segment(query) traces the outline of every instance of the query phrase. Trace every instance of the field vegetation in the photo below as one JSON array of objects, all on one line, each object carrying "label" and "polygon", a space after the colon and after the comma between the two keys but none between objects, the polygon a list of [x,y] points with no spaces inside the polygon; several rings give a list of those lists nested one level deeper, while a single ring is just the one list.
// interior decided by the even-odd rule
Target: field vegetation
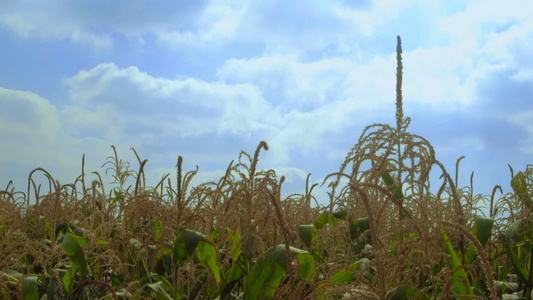
[{"label": "field vegetation", "polygon": [[[515,174],[511,167],[509,183],[514,192],[503,195],[501,187],[496,186],[490,195],[474,195],[471,186],[459,188],[457,184],[459,157],[454,176],[439,161],[432,146],[427,140],[408,131],[410,119],[403,115],[401,41],[398,36],[397,56],[396,125],[374,124],[367,127],[338,170],[325,178],[329,199],[319,201],[315,198],[309,176],[302,193],[281,197],[284,177],[278,178],[274,170],[258,169],[260,153],[269,149],[263,140],[252,155],[242,151],[237,160],[230,163],[224,176],[218,182],[207,182],[194,187],[189,184],[199,169],[187,172],[182,169],[183,158],[178,157],[176,176],[165,175],[155,187],[146,186],[144,169],[147,161],[137,156],[139,166],[134,169],[119,158],[115,147],[103,166],[116,179],[111,188],[106,188],[98,172],[93,172],[95,180],[89,181],[85,169],[73,183],[61,185],[46,170],[38,168],[29,173],[27,191],[15,191],[10,182],[0,194],[0,299],[7,299],[396,299],[488,299],[529,297],[533,288],[533,220],[532,216],[533,166]],[[32,177],[40,172],[49,179],[48,193],[43,195]],[[430,173],[442,174],[439,181],[430,183]],[[481,208],[488,207],[488,216]]]}]

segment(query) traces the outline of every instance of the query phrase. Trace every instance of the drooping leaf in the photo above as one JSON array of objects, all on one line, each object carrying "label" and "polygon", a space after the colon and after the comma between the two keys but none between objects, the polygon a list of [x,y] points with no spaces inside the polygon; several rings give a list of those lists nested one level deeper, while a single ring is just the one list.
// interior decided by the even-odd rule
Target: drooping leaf
[{"label": "drooping leaf", "polygon": [[344,210],[338,210],[334,212],[333,211],[332,215],[337,218],[340,219],[345,220],[346,216],[347,216],[347,212]]},{"label": "drooping leaf", "polygon": [[76,271],[80,273],[82,280],[86,278],[88,271],[88,267],[86,259],[82,249],[79,243],[77,238],[70,233],[66,233],[63,238],[61,245],[69,258],[71,260]]},{"label": "drooping leaf", "polygon": [[493,225],[494,223],[494,219],[489,218],[485,217],[476,217],[475,222],[474,231],[474,235],[476,236],[483,246],[485,246],[492,234]]},{"label": "drooping leaf", "polygon": [[185,229],[181,233],[177,239],[174,243],[172,254],[173,264],[178,265],[184,265],[191,257],[200,241],[205,238],[205,235],[199,232],[191,230]]},{"label": "drooping leaf", "polygon": [[[260,259],[252,269],[248,277],[246,288],[249,299],[253,300],[262,298],[264,296],[271,297],[275,294],[275,289],[286,272],[288,264],[287,258],[287,254],[285,245],[281,244],[272,248],[266,252],[264,258]],[[300,276],[308,276],[314,269],[314,259],[310,253],[300,249],[289,247],[289,252],[292,260],[297,255],[300,263]]]},{"label": "drooping leaf", "polygon": [[36,276],[29,276],[25,278],[23,286],[23,296],[24,300],[38,300],[38,277]]},{"label": "drooping leaf", "polygon": [[360,231],[363,232],[370,229],[370,223],[368,218],[358,218],[356,222],[358,226]]},{"label": "drooping leaf", "polygon": [[313,225],[300,225],[298,229],[300,238],[302,239],[307,247],[311,247],[312,241],[313,239],[316,235],[316,227]]}]

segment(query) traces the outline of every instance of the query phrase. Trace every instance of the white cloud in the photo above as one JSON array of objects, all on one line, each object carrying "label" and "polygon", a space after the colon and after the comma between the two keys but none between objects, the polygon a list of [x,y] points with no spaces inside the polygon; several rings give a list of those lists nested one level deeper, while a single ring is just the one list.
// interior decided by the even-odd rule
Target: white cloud
[{"label": "white cloud", "polygon": [[[253,130],[264,121],[264,116],[270,111],[270,106],[262,97],[260,93],[253,85],[247,84],[228,85],[223,83],[213,83],[191,78],[174,80],[153,77],[135,67],[120,69],[112,64],[102,64],[88,71],[83,71],[66,81],[71,90],[72,99],[100,117],[104,116],[120,120],[126,124],[135,123],[148,124],[164,132],[173,132],[182,136],[202,134],[208,132],[215,132],[219,133],[232,132],[240,134]],[[123,113],[127,113],[128,117],[124,118]]]},{"label": "white cloud", "polygon": [[[41,167],[50,172],[54,179],[58,179],[62,184],[73,181],[81,172],[81,157],[83,152],[89,149],[93,155],[101,154],[103,159],[109,152],[109,143],[103,151],[102,146],[102,140],[98,138],[89,138],[82,140],[74,139],[68,135],[66,129],[70,124],[64,121],[62,113],[48,100],[34,93],[0,88],[0,106],[4,109],[0,110],[0,138],[3,142],[2,153],[0,160],[0,170],[7,173],[2,174],[3,178],[13,179],[15,187],[19,190],[24,189],[27,182],[27,177],[34,168]],[[88,170],[97,170],[100,164],[88,163]],[[34,178],[44,178],[39,171]],[[40,181],[48,187],[48,180]]]},{"label": "white cloud", "polygon": [[[2,107],[21,108],[22,114],[0,115],[0,136],[8,141],[6,160],[14,161],[33,154],[34,162],[46,160],[61,166],[74,165],[79,169],[81,155],[85,150],[98,164],[111,153],[111,143],[127,154],[131,146],[146,154],[151,161],[174,161],[178,154],[204,168],[205,164],[215,161],[224,165],[237,156],[240,148],[253,152],[258,141],[267,140],[271,150],[261,156],[267,168],[270,164],[282,167],[297,182],[305,173],[301,170],[325,161],[341,162],[366,125],[376,122],[390,122],[394,117],[396,59],[394,38],[398,33],[404,37],[404,102],[407,110],[418,105],[432,108],[432,113],[470,110],[467,117],[486,115],[485,102],[489,96],[496,107],[484,119],[510,120],[506,102],[480,92],[482,84],[503,90],[507,87],[492,78],[503,78],[525,87],[533,76],[531,60],[533,22],[525,1],[512,1],[503,5],[495,1],[472,1],[465,4],[434,1],[336,1],[331,3],[295,1],[243,2],[168,2],[164,4],[135,0],[126,5],[120,1],[110,3],[58,1],[51,4],[8,3],[0,13],[0,27],[22,38],[46,40],[53,47],[61,40],[107,50],[99,54],[105,64],[90,55],[76,53],[79,61],[63,60],[73,48],[65,47],[62,57],[45,54],[55,60],[53,73],[64,76],[82,68],[88,68],[65,80],[66,99],[52,97],[63,92],[49,91],[32,83],[26,88],[36,93],[4,89],[0,93]],[[480,152],[492,147],[487,138],[462,128],[458,138],[439,150],[448,154],[465,148]],[[32,148],[23,148],[23,139],[31,140]],[[38,64],[41,53],[30,50]],[[428,117],[425,126],[430,127],[435,118]],[[214,174],[202,173],[198,178],[207,179]],[[154,172],[166,170],[155,163]],[[24,122],[14,119],[14,115],[22,115]],[[308,162],[310,157],[319,158],[320,162]],[[467,124],[480,124],[479,119]]]},{"label": "white cloud", "polygon": [[46,156],[51,154],[46,151],[36,152],[34,150],[59,141],[59,131],[61,127],[56,108],[47,100],[32,92],[27,92],[11,90],[0,87],[0,117],[0,136],[3,143],[1,161],[30,161],[35,163],[47,158]]}]

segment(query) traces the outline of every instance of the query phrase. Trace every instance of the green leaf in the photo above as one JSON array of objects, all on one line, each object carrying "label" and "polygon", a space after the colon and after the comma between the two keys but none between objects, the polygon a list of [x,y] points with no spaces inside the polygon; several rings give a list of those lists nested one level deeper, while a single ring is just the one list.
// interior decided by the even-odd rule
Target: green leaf
[{"label": "green leaf", "polygon": [[233,288],[243,276],[244,272],[243,269],[240,264],[234,264],[230,269],[226,271],[225,276],[226,280],[223,284],[222,290],[221,290],[220,294],[220,298],[222,299],[231,293],[231,291]]},{"label": "green leaf", "polygon": [[518,226],[520,225],[522,220],[518,220],[507,228],[505,235],[505,244],[508,255],[514,267],[524,282],[528,282],[529,278],[529,271],[518,258],[516,254],[513,249],[514,248],[512,244],[512,238],[516,235]]},{"label": "green leaf", "polygon": [[299,235],[300,237],[304,242],[307,247],[311,247],[312,241],[313,239],[316,235],[316,227],[313,225],[300,225],[298,229],[299,229]]},{"label": "green leaf", "polygon": [[332,213],[334,217],[335,217],[339,219],[345,220],[346,216],[347,216],[347,212],[344,210],[339,210],[337,211],[336,211]]},{"label": "green leaf", "polygon": [[[394,181],[390,173],[385,173],[381,175],[382,179],[385,183],[387,187],[390,187],[394,185]],[[403,191],[402,193],[401,187],[398,187],[395,191],[394,197],[399,200],[404,198]]]},{"label": "green leaf", "polygon": [[72,291],[74,287],[74,277],[75,275],[73,271],[73,268],[69,266],[64,276],[63,277],[63,285],[66,291]]},{"label": "green leaf", "polygon": [[327,216],[325,215],[327,214],[321,214],[318,219],[317,222],[316,227],[319,229],[325,226],[329,221]]},{"label": "green leaf", "polygon": [[346,284],[353,280],[354,276],[355,277],[354,273],[346,270],[340,270],[340,271],[333,275],[330,279],[331,282],[333,283],[342,284]]},{"label": "green leaf", "polygon": [[240,279],[244,273],[243,269],[240,264],[235,264],[234,266],[229,269],[226,273],[227,282],[230,283],[228,282],[236,281]]},{"label": "green leaf", "polygon": [[206,264],[211,270],[214,276],[215,280],[217,284],[218,291],[220,291],[221,285],[221,270],[220,265],[218,262],[216,250],[214,246],[204,241],[200,241],[198,244],[198,249],[197,253],[200,263]]},{"label": "green leaf", "polygon": [[85,256],[77,238],[70,233],[66,233],[63,238],[61,245],[68,256],[72,262],[76,271],[79,272],[83,280],[86,278],[88,271],[88,267]]},{"label": "green leaf", "polygon": [[60,232],[64,234],[66,233],[68,229],[70,229],[68,224],[67,221],[56,226],[55,231],[55,238],[57,238],[57,237]]},{"label": "green leaf", "polygon": [[[288,264],[287,258],[286,245],[280,244],[267,251],[264,258],[260,259],[252,269],[248,277],[246,289],[249,299],[253,300],[262,298],[264,296],[271,297],[275,294],[275,289],[286,272]],[[300,263],[300,276],[309,276],[315,268],[314,263],[314,259],[310,253],[300,249],[289,247],[289,251],[291,259],[297,256]]]},{"label": "green leaf", "polygon": [[240,232],[239,227],[238,225],[233,236],[232,251],[232,263],[235,264],[240,256],[242,252],[242,245],[240,241]]},{"label": "green leaf", "polygon": [[216,240],[217,240],[220,233],[220,228],[216,228],[215,231],[214,229],[210,237],[212,241],[216,242]]},{"label": "green leaf", "polygon": [[[476,217],[475,221],[474,230],[474,234],[483,246],[487,243],[492,233],[492,231],[494,220],[490,218],[482,217]],[[477,251],[472,243],[468,247],[468,248],[465,254],[465,262],[468,264],[473,264],[478,256]]]},{"label": "green leaf", "polygon": [[452,279],[451,286],[456,288],[452,289],[452,294],[457,295],[473,295],[473,292],[468,281],[467,275],[465,271],[462,267],[461,262],[450,241],[448,237],[441,228],[442,239],[446,245],[446,252],[450,255],[451,261],[451,269],[455,270],[452,275]]},{"label": "green leaf", "polygon": [[38,281],[37,283],[38,277],[36,276],[29,276],[25,278],[23,286],[23,298],[26,300],[38,300]]},{"label": "green leaf", "polygon": [[370,223],[368,218],[360,218],[356,220],[357,226],[358,226],[361,233],[366,231],[370,229]]},{"label": "green leaf", "polygon": [[475,222],[474,231],[474,235],[476,236],[483,246],[485,246],[492,234],[493,225],[494,223],[494,219],[489,218],[485,217],[476,217]]},{"label": "green leaf", "polygon": [[172,254],[173,264],[178,265],[184,265],[190,258],[194,252],[199,242],[206,237],[202,233],[187,229],[183,230],[177,239],[174,243]]},{"label": "green leaf", "polygon": [[[308,253],[302,252],[304,253],[298,253],[297,256],[298,260],[300,264],[300,277],[303,279],[308,278],[315,270],[315,265],[313,256]],[[311,279],[312,283],[315,280]]]}]

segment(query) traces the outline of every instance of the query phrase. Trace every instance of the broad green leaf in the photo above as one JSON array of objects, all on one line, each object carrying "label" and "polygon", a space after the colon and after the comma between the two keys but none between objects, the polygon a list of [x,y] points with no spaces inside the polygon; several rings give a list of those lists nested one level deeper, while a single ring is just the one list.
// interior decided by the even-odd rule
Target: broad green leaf
[{"label": "broad green leaf", "polygon": [[492,234],[493,225],[494,223],[494,219],[489,218],[485,217],[476,217],[475,222],[474,231],[474,235],[476,236],[483,246],[485,246]]},{"label": "broad green leaf", "polygon": [[354,276],[355,277],[354,273],[346,270],[340,270],[340,271],[333,275],[330,279],[331,282],[333,283],[342,284],[346,284],[353,280]]},{"label": "broad green leaf", "polygon": [[358,227],[361,232],[365,232],[365,231],[370,229],[370,223],[368,218],[358,218],[356,222]]},{"label": "broad green leaf", "polygon": [[66,233],[63,238],[61,245],[72,262],[76,271],[79,272],[83,280],[86,278],[88,271],[88,267],[85,256],[77,238],[70,233]]},{"label": "broad green leaf", "polygon": [[38,300],[38,281],[37,283],[38,277],[36,276],[29,276],[25,278],[23,286],[23,296],[24,300]]},{"label": "broad green leaf", "polygon": [[312,241],[316,235],[316,227],[313,225],[300,225],[298,229],[299,229],[299,235],[300,237],[304,242],[307,247],[311,247]]},{"label": "broad green leaf", "polygon": [[173,264],[178,265],[184,265],[190,258],[194,252],[198,244],[201,240],[205,238],[203,234],[195,231],[186,229],[182,231],[180,235],[174,243],[173,252],[172,250],[173,255],[172,260],[173,258]]},{"label": "broad green leaf", "polygon": [[327,216],[325,215],[327,214],[321,214],[318,218],[316,226],[319,229],[325,226],[329,221]]},{"label": "broad green leaf", "polygon": [[162,221],[154,221],[154,229],[155,227],[154,233],[156,241],[159,241],[162,236]]},{"label": "broad green leaf", "polygon": [[231,293],[231,291],[238,282],[243,276],[244,272],[243,269],[240,264],[234,264],[230,269],[226,271],[225,276],[226,280],[223,284],[222,290],[220,293],[220,298],[222,299]]},{"label": "broad green leaf", "polygon": [[[310,276],[315,270],[315,265],[313,256],[309,253],[303,252],[297,254],[297,257],[300,264],[300,276],[303,280],[304,279]],[[312,283],[315,280],[311,279]]]},{"label": "broad green leaf", "polygon": [[450,241],[448,237],[442,229],[441,231],[442,235],[442,239],[446,245],[446,252],[450,255],[451,261],[450,268],[456,270],[453,272],[451,285],[456,287],[452,290],[452,294],[457,295],[473,295],[473,292],[468,282],[467,274],[463,268],[461,268],[462,264]]},{"label": "broad green leaf", "polygon": [[339,219],[345,220],[346,216],[347,216],[347,212],[344,210],[338,210],[332,213],[334,217],[335,217]]},{"label": "broad green leaf", "polygon": [[[492,233],[492,231],[494,220],[490,218],[482,217],[476,217],[475,221],[474,230],[474,234],[483,246],[487,243]],[[477,251],[472,243],[468,247],[468,248],[465,254],[465,262],[468,264],[473,264],[476,259],[477,259],[478,255]]]},{"label": "broad green leaf", "polygon": [[[262,298],[263,296],[270,297],[274,295],[275,289],[286,272],[288,264],[285,245],[280,244],[267,251],[264,258],[260,259],[249,274],[246,288],[249,299],[253,300]],[[300,267],[300,274],[302,277],[311,273],[309,269],[314,269],[314,258],[306,251],[297,248],[289,247],[289,252],[292,260],[297,255],[300,263],[304,262]]]},{"label": "broad green leaf", "polygon": [[71,235],[75,238],[80,246],[86,246],[88,243],[88,238],[82,236],[74,235],[75,234]]},{"label": "broad green leaf", "polygon": [[74,288],[74,277],[75,275],[72,267],[70,266],[68,266],[65,274],[63,277],[63,285],[66,291],[72,291]]},{"label": "broad green leaf", "polygon": [[274,261],[263,259],[253,268],[249,276],[248,275],[247,288],[248,298],[252,300],[260,299],[264,296],[271,297],[274,295],[275,289],[278,286],[281,279],[285,273],[285,269]]},{"label": "broad green leaf", "polygon": [[240,279],[244,273],[243,269],[240,264],[236,264],[228,270],[227,269],[226,274],[227,282],[235,281]]},{"label": "broad green leaf", "polygon": [[508,255],[514,267],[524,282],[527,282],[529,279],[529,271],[519,259],[513,249],[512,240],[513,236],[517,233],[517,229],[520,224],[522,220],[518,220],[507,228],[505,235],[505,244]]},{"label": "broad green leaf", "polygon": [[211,270],[214,276],[215,280],[217,284],[218,291],[220,291],[221,285],[221,270],[219,262],[218,262],[216,250],[214,246],[204,241],[200,241],[198,244],[198,249],[197,253],[200,263],[206,264]]},{"label": "broad green leaf", "polygon": [[476,249],[472,243],[468,246],[466,253],[465,251],[465,262],[468,264],[473,264],[477,258],[478,256],[477,250]]}]

